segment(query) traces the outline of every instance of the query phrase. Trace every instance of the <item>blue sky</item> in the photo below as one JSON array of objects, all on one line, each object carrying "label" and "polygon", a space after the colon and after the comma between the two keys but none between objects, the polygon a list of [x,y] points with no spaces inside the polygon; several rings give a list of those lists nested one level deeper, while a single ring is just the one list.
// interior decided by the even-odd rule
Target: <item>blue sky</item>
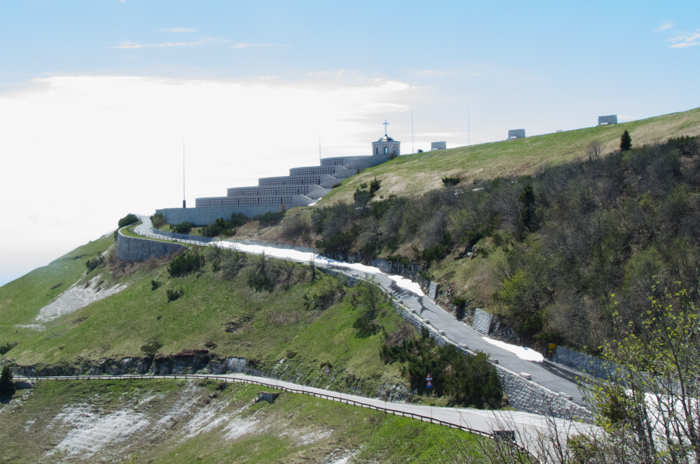
[{"label": "blue sky", "polygon": [[[0,118],[6,133],[0,149],[11,160],[0,193],[5,199],[21,195],[25,204],[5,207],[5,213],[17,218],[19,227],[0,227],[0,236],[13,247],[0,249],[0,285],[110,230],[126,212],[150,212],[157,207],[178,205],[180,190],[177,161],[183,140],[187,141],[192,181],[188,186],[188,203],[198,196],[223,195],[227,187],[250,184],[259,176],[283,175],[289,167],[317,163],[319,135],[325,156],[365,154],[371,141],[383,134],[382,120],[390,120],[389,133],[403,142],[402,152],[411,153],[411,105],[414,109],[415,149],[429,147],[430,141],[446,140],[449,147],[467,145],[467,115],[469,111],[472,144],[504,139],[508,129],[523,128],[531,135],[594,125],[599,114],[618,114],[621,120],[638,119],[700,106],[700,1],[476,2],[355,1],[351,2],[231,1],[39,0],[0,2]],[[99,179],[105,190],[87,199],[75,185],[86,179]],[[16,230],[49,223],[55,234],[50,242]],[[130,171],[117,165],[139,165],[139,174],[151,180],[145,185],[134,181]]]}]

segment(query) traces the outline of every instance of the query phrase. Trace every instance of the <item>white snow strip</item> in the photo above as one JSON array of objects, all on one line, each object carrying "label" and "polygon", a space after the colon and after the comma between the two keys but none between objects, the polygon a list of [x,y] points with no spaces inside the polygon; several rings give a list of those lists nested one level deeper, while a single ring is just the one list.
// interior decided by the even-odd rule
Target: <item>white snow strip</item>
[{"label": "white snow strip", "polygon": [[285,259],[303,263],[308,263],[313,259],[319,259],[315,253],[309,252],[303,252],[292,249],[287,249],[255,245],[221,241],[213,243],[214,246],[231,249],[245,253],[258,255],[264,253],[266,256],[281,259]]},{"label": "white snow strip", "polygon": [[[284,249],[259,245],[252,245],[229,242],[216,242],[215,246],[232,249],[245,253],[254,254],[264,254],[270,257],[289,260],[307,264],[313,260],[320,264],[325,264],[335,268],[343,268],[358,271],[365,274],[384,274],[379,268],[358,263],[347,263],[335,260],[310,252],[304,252],[291,249]],[[401,276],[387,276],[397,282],[398,286],[410,291],[420,296],[425,296],[422,291],[420,285],[412,281]]]},{"label": "white snow strip", "polygon": [[40,324],[29,324],[25,325],[17,325],[14,327],[24,329],[29,329],[37,331],[43,331],[47,328],[46,327]]},{"label": "white snow strip", "polygon": [[255,419],[249,420],[242,418],[234,418],[224,429],[225,433],[224,438],[228,440],[232,440],[242,436],[249,433],[253,432],[259,428],[259,424]]},{"label": "white snow strip", "polygon": [[64,452],[70,457],[80,456],[89,457],[97,453],[106,446],[116,442],[124,441],[140,430],[148,426],[149,422],[142,414],[129,410],[120,410],[114,413],[102,416],[92,410],[91,406],[84,404],[79,404],[63,408],[62,412],[55,417],[47,429],[52,429],[57,425],[70,427],[69,432],[61,442],[51,451],[46,456],[50,456],[57,452]]},{"label": "white snow strip", "polygon": [[544,361],[543,355],[536,351],[528,348],[510,344],[497,340],[492,339],[487,337],[482,337],[485,341],[496,346],[513,353],[521,359],[529,361],[540,362]]},{"label": "white snow strip", "polygon": [[228,415],[219,415],[220,411],[228,405],[224,402],[217,402],[215,403],[211,403],[200,410],[195,415],[184,428],[189,433],[182,439],[185,440],[191,438],[203,432],[207,432],[215,428],[232,418]]},{"label": "white snow strip", "polygon": [[420,285],[410,280],[398,275],[389,276],[389,278],[395,282],[400,287],[410,291],[420,296],[425,296],[421,289]]},{"label": "white snow strip", "polygon": [[99,275],[89,281],[87,286],[81,285],[77,282],[58,296],[53,302],[41,309],[39,315],[34,319],[38,322],[48,322],[66,314],[70,314],[92,303],[108,297],[117,293],[127,288],[129,284],[116,285],[110,288],[97,288],[97,284],[101,276]]},{"label": "white snow strip", "polygon": [[311,432],[303,435],[299,437],[297,446],[301,446],[315,443],[331,436],[333,430]]}]

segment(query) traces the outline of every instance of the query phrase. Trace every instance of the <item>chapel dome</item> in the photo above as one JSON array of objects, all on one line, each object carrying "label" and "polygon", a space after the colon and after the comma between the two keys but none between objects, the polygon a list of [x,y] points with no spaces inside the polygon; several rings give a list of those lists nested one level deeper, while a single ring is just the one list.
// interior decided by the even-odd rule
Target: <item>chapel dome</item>
[{"label": "chapel dome", "polygon": [[377,141],[380,142],[392,142],[395,140],[393,139],[387,135],[386,135],[384,136]]}]

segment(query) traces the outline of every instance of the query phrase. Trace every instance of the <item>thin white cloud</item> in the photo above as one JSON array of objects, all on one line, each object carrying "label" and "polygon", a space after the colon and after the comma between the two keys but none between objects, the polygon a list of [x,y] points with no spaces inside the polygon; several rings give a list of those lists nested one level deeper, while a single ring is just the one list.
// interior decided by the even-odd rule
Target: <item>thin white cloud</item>
[{"label": "thin white cloud", "polygon": [[479,77],[483,75],[483,72],[473,71],[459,70],[445,71],[428,69],[412,70],[411,74],[418,76],[427,77],[443,77],[456,76],[475,77]]},{"label": "thin white cloud", "polygon": [[671,43],[671,48],[681,48],[700,45],[700,28],[694,32],[690,33],[681,33],[676,37],[666,41]]},{"label": "thin white cloud", "polygon": [[243,49],[251,47],[275,47],[279,46],[286,47],[286,45],[275,44],[261,43],[254,43],[240,42],[242,43],[237,43],[231,46],[232,49]]},{"label": "thin white cloud", "polygon": [[161,29],[162,33],[163,32],[187,33],[195,32],[199,31],[195,28],[187,27],[180,27],[178,28],[169,28]]},{"label": "thin white cloud", "polygon": [[124,41],[115,47],[113,48],[126,49],[156,48],[171,47],[190,47],[206,45],[211,45],[228,42],[228,40],[217,38],[204,38],[197,41],[187,42],[169,42],[150,44],[146,44],[130,41]]},{"label": "thin white cloud", "polygon": [[442,71],[426,69],[422,69],[424,70],[418,70],[412,71],[412,74],[420,75],[425,76],[429,76],[442,77],[450,75],[455,73],[448,71]]},{"label": "thin white cloud", "polygon": [[656,32],[668,30],[673,28],[675,26],[674,25],[673,21],[665,21],[655,30]]}]

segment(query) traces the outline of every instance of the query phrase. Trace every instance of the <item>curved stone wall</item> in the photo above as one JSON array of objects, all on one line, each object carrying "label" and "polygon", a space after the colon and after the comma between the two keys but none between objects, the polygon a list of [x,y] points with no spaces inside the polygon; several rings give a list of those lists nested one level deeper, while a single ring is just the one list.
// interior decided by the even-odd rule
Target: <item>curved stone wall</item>
[{"label": "curved stone wall", "polygon": [[163,242],[145,239],[123,236],[120,229],[118,236],[117,249],[117,255],[121,261],[143,261],[155,257],[162,257],[188,248],[179,244]]}]

